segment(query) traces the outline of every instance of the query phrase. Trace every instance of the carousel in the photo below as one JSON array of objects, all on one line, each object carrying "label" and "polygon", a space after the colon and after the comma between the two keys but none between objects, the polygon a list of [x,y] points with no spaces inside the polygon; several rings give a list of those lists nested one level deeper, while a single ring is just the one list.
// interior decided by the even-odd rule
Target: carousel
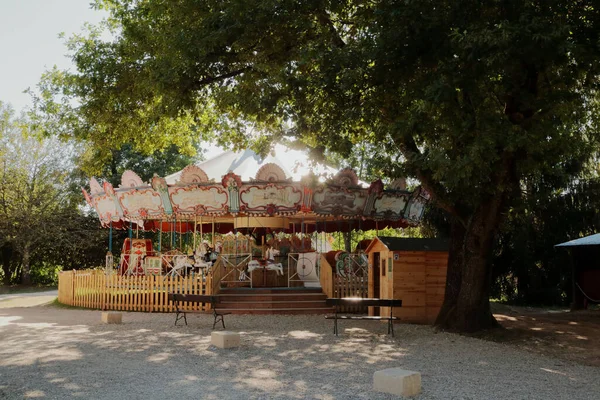
[{"label": "carousel", "polygon": [[[361,182],[352,169],[333,170],[323,165],[308,165],[305,156],[295,151],[279,148],[276,153],[263,158],[249,150],[238,152],[228,151],[208,160],[191,165],[167,177],[155,176],[146,183],[133,171],[124,172],[119,186],[115,188],[107,180],[101,184],[91,177],[89,192],[82,188],[87,203],[96,211],[102,225],[109,230],[109,250],[106,257],[106,272],[127,276],[196,277],[203,280],[208,276],[221,287],[310,287],[319,285],[319,265],[321,254],[329,251],[332,234],[364,230],[416,226],[419,222],[430,196],[423,188],[407,190],[405,180],[399,178],[386,188],[380,179],[371,183]],[[367,274],[367,260],[358,248],[356,252],[336,251],[327,255],[340,275]],[[121,247],[120,258],[113,257],[113,233],[114,229],[127,229],[128,235]]]}]

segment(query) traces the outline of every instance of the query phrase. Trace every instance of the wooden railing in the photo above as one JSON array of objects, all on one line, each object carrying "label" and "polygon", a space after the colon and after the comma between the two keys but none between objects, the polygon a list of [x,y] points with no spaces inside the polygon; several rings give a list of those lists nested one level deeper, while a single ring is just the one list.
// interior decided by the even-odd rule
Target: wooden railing
[{"label": "wooden railing", "polygon": [[226,272],[221,258],[218,258],[215,263],[210,270],[208,275],[211,279],[211,283],[210,288],[212,294],[219,294],[220,290],[221,281]]},{"label": "wooden railing", "polygon": [[[113,274],[107,275],[104,271],[92,270],[84,271],[68,271],[60,272],[59,276],[58,301],[63,304],[79,307],[106,310],[161,312],[171,312],[175,311],[173,304],[167,298],[168,293],[197,294],[212,294],[212,279],[209,275],[204,280],[197,277],[141,276],[125,276]],[[184,310],[188,311],[209,310],[211,305],[189,304],[183,303]]]},{"label": "wooden railing", "polygon": [[[367,298],[368,296],[368,280],[367,276],[353,276],[343,277],[335,274],[333,269],[324,256],[321,256],[320,279],[322,289],[328,298],[354,297]],[[356,307],[348,307],[342,308],[341,312],[367,312],[367,307],[358,306]]]}]

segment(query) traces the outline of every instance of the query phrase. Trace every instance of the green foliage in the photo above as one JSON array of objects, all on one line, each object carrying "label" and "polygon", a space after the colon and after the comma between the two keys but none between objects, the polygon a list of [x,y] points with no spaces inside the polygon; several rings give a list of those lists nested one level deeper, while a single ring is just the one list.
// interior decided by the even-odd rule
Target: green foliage
[{"label": "green foliage", "polygon": [[95,255],[92,250],[103,235],[96,218],[91,219],[83,214],[79,207],[82,201],[79,187],[75,195],[73,191],[72,169],[76,148],[53,137],[41,139],[25,116],[16,117],[11,110],[0,103],[2,118],[0,125],[0,137],[2,153],[0,153],[0,243],[2,251],[3,278],[6,284],[15,281],[29,284],[31,279],[38,283],[51,283],[56,277],[56,269],[74,264],[79,268],[85,266],[84,257]]},{"label": "green foliage", "polygon": [[129,144],[125,144],[118,150],[112,150],[110,159],[103,165],[101,171],[97,174],[104,178],[116,186],[120,185],[122,173],[126,170],[132,170],[139,174],[143,181],[148,181],[156,174],[162,177],[166,176],[178,171],[200,159],[202,155],[191,156],[182,152],[179,147],[172,145],[162,151],[156,151],[150,154],[141,151],[135,150],[133,146]]},{"label": "green foliage", "polygon": [[598,232],[600,227],[600,180],[596,178],[575,181],[562,191],[552,191],[542,184],[530,185],[524,197],[511,211],[498,236],[494,258],[494,277],[493,295],[514,303],[556,305],[566,305],[570,303],[572,293],[571,270],[571,257],[565,249],[555,249],[554,245]]},{"label": "green foliage", "polygon": [[[358,231],[353,231],[349,232],[350,246],[351,251],[354,251],[359,243],[364,240],[369,240],[373,239],[377,236],[414,238],[423,237],[419,228],[407,228],[403,229],[389,228],[385,228],[378,230]],[[346,250],[346,238],[347,234],[339,232],[340,233],[332,233],[332,250]]]}]

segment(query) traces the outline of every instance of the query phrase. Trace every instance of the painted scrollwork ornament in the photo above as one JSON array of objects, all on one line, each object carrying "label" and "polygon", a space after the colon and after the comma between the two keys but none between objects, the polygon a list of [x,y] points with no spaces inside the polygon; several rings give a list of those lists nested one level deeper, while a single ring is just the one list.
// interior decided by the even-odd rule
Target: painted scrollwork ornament
[{"label": "painted scrollwork ornament", "polygon": [[222,177],[222,185],[228,190],[229,194],[229,212],[234,215],[238,214],[240,210],[240,206],[239,191],[242,185],[241,177],[230,171],[229,173]]},{"label": "painted scrollwork ornament", "polygon": [[209,178],[203,169],[194,164],[190,164],[183,169],[178,183],[187,184],[196,184],[205,183],[209,182]]},{"label": "painted scrollwork ornament", "polygon": [[103,188],[102,187],[94,177],[93,177],[91,178],[90,179],[90,191],[92,196],[97,194],[103,192]]},{"label": "painted scrollwork ornament", "polygon": [[91,207],[95,208],[92,198],[90,196],[84,188],[81,188],[85,199],[88,205]]},{"label": "painted scrollwork ornament", "polygon": [[168,215],[172,214],[173,209],[169,195],[168,190],[168,186],[165,178],[160,177],[155,173],[150,183],[152,187],[161,197],[165,213]]},{"label": "painted scrollwork ornament", "polygon": [[278,165],[274,163],[267,163],[260,168],[257,173],[255,178],[257,181],[274,182],[280,182],[286,180],[286,175],[282,168]]},{"label": "painted scrollwork ornament", "polygon": [[407,185],[406,180],[407,179],[402,177],[396,179],[390,184],[389,189],[392,190],[406,190]]},{"label": "painted scrollwork ornament", "polygon": [[345,168],[338,172],[333,179],[333,183],[338,186],[345,187],[354,187],[358,186],[358,177],[353,169],[349,168]]},{"label": "painted scrollwork ornament", "polygon": [[130,170],[126,170],[122,175],[120,188],[133,188],[137,187],[144,186],[144,184],[141,178],[134,172]]}]

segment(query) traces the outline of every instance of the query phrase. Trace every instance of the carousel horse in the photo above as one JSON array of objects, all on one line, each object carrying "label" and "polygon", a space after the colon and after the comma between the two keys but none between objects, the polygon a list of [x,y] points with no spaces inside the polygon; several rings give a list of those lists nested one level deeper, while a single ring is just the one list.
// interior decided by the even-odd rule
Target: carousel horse
[{"label": "carousel horse", "polygon": [[199,247],[196,250],[194,254],[194,267],[199,269],[205,273],[209,271],[212,266],[214,261],[210,261],[210,256],[213,254],[210,249],[207,243],[201,243]]},{"label": "carousel horse", "polygon": [[279,255],[280,251],[275,249],[271,247],[271,248],[267,249],[266,254],[266,260],[251,260],[248,264],[248,271],[249,273],[258,268],[264,268],[268,270],[272,270],[277,271],[279,275],[283,275],[283,268],[282,263],[275,263],[275,257]]},{"label": "carousel horse", "polygon": [[194,266],[191,262],[190,258],[186,255],[177,255],[173,257],[173,267],[167,275],[173,277],[176,275],[183,276],[187,275],[189,269],[193,270]]},{"label": "carousel horse", "polygon": [[173,256],[172,263],[173,261],[173,266],[167,275],[173,277],[177,275],[182,276],[188,275],[189,271],[193,271],[198,268],[204,275],[212,267],[213,263],[204,259],[210,254],[209,249],[207,244],[203,243],[196,249],[192,258],[184,254],[180,254]]}]

